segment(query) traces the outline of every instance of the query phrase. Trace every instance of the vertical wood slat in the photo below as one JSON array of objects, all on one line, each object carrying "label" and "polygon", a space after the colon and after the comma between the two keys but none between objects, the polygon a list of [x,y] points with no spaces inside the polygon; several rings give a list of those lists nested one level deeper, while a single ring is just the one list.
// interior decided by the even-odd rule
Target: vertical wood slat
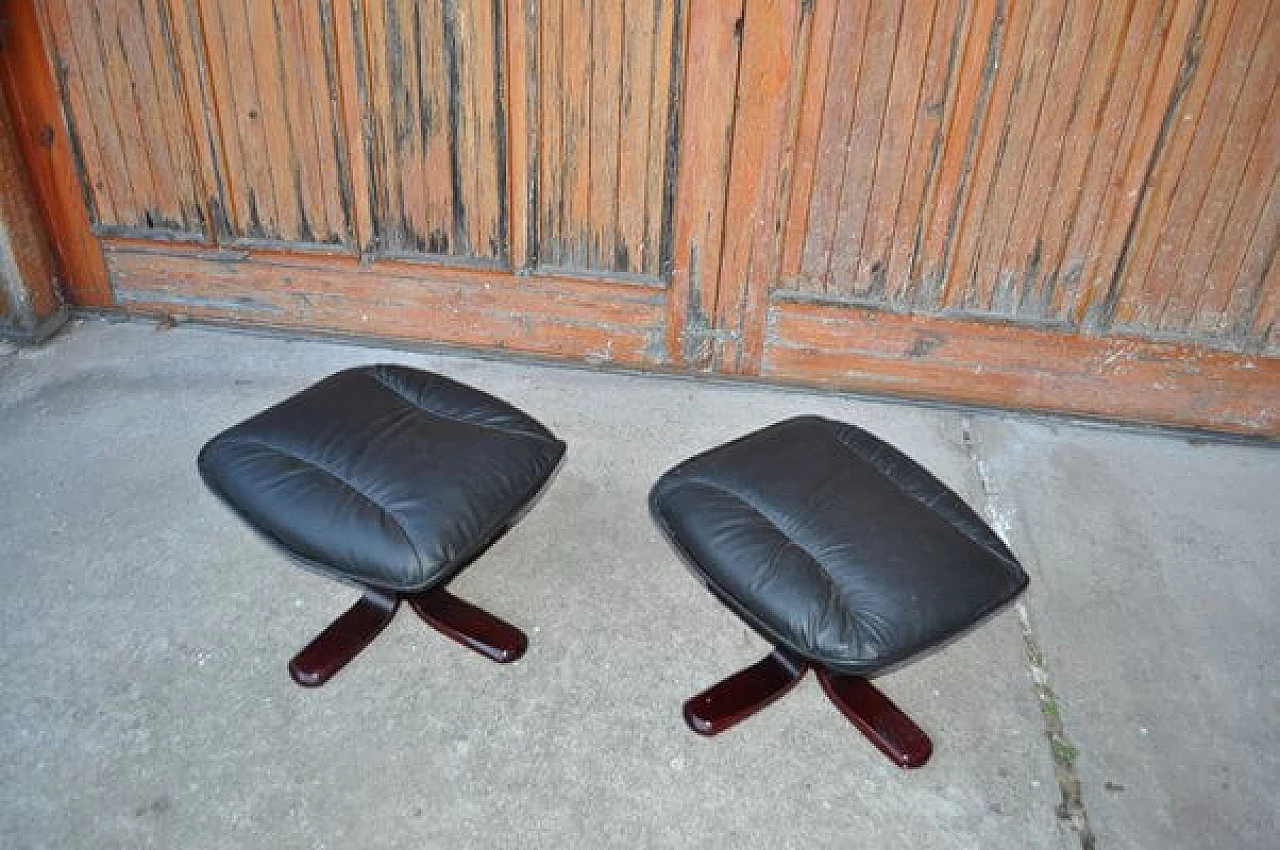
[{"label": "vertical wood slat", "polygon": [[673,25],[684,4],[665,0],[539,0],[538,42],[539,158],[538,264],[543,271],[638,276],[654,281],[664,275],[663,257],[670,228],[666,180],[671,164],[670,121],[674,106],[671,88],[672,70],[677,61]]},{"label": "vertical wood slat", "polygon": [[903,199],[913,135],[921,121],[918,109],[935,18],[942,5],[933,0],[907,0],[902,7],[884,110],[871,188],[866,200],[867,210],[859,239],[857,256],[850,259],[857,263],[851,277],[852,291],[864,297],[885,297],[889,260],[899,207]]},{"label": "vertical wood slat", "polygon": [[990,95],[978,126],[968,192],[956,197],[961,205],[956,212],[954,236],[948,241],[950,250],[943,263],[947,271],[939,298],[939,308],[962,310],[972,305],[971,284],[975,271],[975,261],[986,216],[993,209],[992,199],[998,180],[1012,122],[1010,118],[1016,102],[1019,64],[1035,12],[1019,14],[1014,3],[1004,29],[994,28],[992,34],[999,34],[997,68],[1006,68],[1006,73],[996,73],[991,83]]},{"label": "vertical wood slat", "polygon": [[393,255],[446,255],[490,262],[504,261],[507,252],[506,209],[507,134],[505,124],[505,92],[500,88],[507,46],[501,28],[502,5],[488,0],[379,0],[363,5],[370,77],[365,108],[372,114],[378,224],[382,250]]},{"label": "vertical wood slat", "polygon": [[80,57],[65,3],[60,0],[53,0],[40,6],[43,13],[45,29],[49,35],[52,63],[55,67],[67,122],[78,157],[85,173],[80,176],[85,184],[86,201],[92,221],[118,222],[120,218],[116,198],[117,194],[128,195],[119,205],[127,209],[132,209],[132,190],[119,179],[108,181],[105,162],[123,162],[113,130],[95,119],[95,92],[92,87],[101,84],[101,76],[85,72],[87,60]]},{"label": "vertical wood slat", "polygon": [[48,8],[27,0],[16,0],[5,5],[7,25],[0,54],[0,88],[7,103],[18,147],[30,176],[33,190],[56,256],[65,292],[75,305],[102,306],[110,303],[111,294],[101,250],[91,228],[89,209],[80,171],[85,165],[83,156],[78,156],[58,93],[60,88],[49,58],[51,44],[46,44],[44,33],[49,31]]},{"label": "vertical wood slat", "polygon": [[562,0],[561,31],[555,34],[560,40],[562,98],[561,121],[562,158],[560,165],[564,182],[564,213],[563,228],[559,233],[561,264],[567,268],[589,269],[591,158],[593,103],[591,99],[591,63],[594,55],[593,0]]},{"label": "vertical wood slat", "polygon": [[968,6],[963,0],[941,0],[936,5],[916,113],[910,148],[906,156],[906,175],[893,227],[886,275],[885,300],[898,307],[914,304],[917,296],[913,286],[931,189],[941,158],[948,122],[954,99],[947,96],[960,61],[965,38]]},{"label": "vertical wood slat", "polygon": [[[1235,100],[1220,149],[1176,266],[1167,255],[1165,264],[1153,266],[1153,275],[1168,274],[1172,282],[1159,318],[1161,331],[1186,333],[1200,307],[1212,314],[1224,306],[1207,281],[1209,267],[1222,237],[1226,220],[1240,192],[1247,194],[1259,183],[1265,184],[1270,176],[1267,170],[1246,179],[1245,171],[1257,152],[1274,157],[1278,142],[1274,127],[1269,134],[1266,122],[1270,105],[1274,102],[1280,76],[1280,3],[1272,2],[1263,25],[1258,31],[1257,42],[1239,93]],[[1273,109],[1269,115],[1273,126],[1280,118]],[[1257,216],[1258,205],[1255,200],[1248,208]]]},{"label": "vertical wood slat", "polygon": [[[660,36],[656,12],[658,4],[650,0],[624,0],[621,21],[621,46],[619,91],[618,150],[616,170],[615,227],[615,242],[612,260],[614,270],[627,271],[633,268],[646,269],[646,258],[650,250],[646,236],[647,196],[650,161],[648,156],[650,111],[655,105],[654,92],[656,81],[654,77],[655,41]],[[660,110],[667,105],[660,98],[656,104]]]},{"label": "vertical wood slat", "polygon": [[376,251],[379,232],[373,213],[377,191],[373,161],[374,125],[369,109],[369,65],[367,32],[358,0],[332,0],[331,5],[321,7],[329,10],[333,22],[328,52],[334,64],[341,138],[334,142],[345,150],[344,168],[339,176],[339,185],[349,204],[354,245],[362,256],[368,258]]},{"label": "vertical wood slat", "polygon": [[[684,33],[676,26],[687,7],[685,0],[654,0],[654,35],[651,42],[652,58],[649,62],[651,81],[648,96],[648,125],[645,129],[646,137],[644,172],[647,176],[644,192],[645,219],[639,268],[644,272],[664,276],[670,274],[672,218],[675,200],[673,187],[675,139],[673,133],[676,116],[683,104],[673,86],[679,82],[675,67],[682,61],[685,46],[679,38]],[[633,85],[632,97],[641,97]],[[631,203],[628,196],[622,203]]]},{"label": "vertical wood slat", "polygon": [[[1249,61],[1256,35],[1248,38],[1249,50],[1233,49],[1247,33],[1256,34],[1265,6],[1256,2],[1226,3],[1204,19],[1204,53],[1186,63],[1188,82],[1177,119],[1169,128],[1166,141],[1155,158],[1124,265],[1122,285],[1116,294],[1114,324],[1123,327],[1158,328],[1160,306],[1172,281],[1168,267],[1186,241],[1215,160],[1222,146],[1233,103]],[[1160,238],[1167,226],[1166,238]]]},{"label": "vertical wood slat", "polygon": [[867,30],[863,48],[864,59],[859,77],[852,122],[846,147],[843,178],[836,212],[835,245],[828,264],[826,289],[848,294],[858,288],[855,276],[861,251],[869,197],[873,192],[878,150],[882,139],[891,75],[895,66],[899,30],[906,6],[897,0],[871,0],[868,11]]},{"label": "vertical wood slat", "polygon": [[590,83],[587,89],[590,102],[589,140],[589,181],[587,269],[615,269],[618,265],[616,252],[619,247],[617,230],[619,151],[620,147],[621,65],[623,42],[620,9],[610,9],[606,0],[593,0],[590,70]]},{"label": "vertical wood slat", "polygon": [[[1058,56],[1060,37],[1068,12],[1065,0],[1045,0],[1027,16],[1028,28],[1018,66],[1017,84],[1010,101],[1011,117],[1000,144],[998,170],[993,176],[989,204],[974,246],[973,271],[964,296],[965,303],[976,311],[1008,315],[1015,305],[1017,266],[1007,266],[1002,262],[1027,174],[1045,168],[1045,163],[1032,161],[1033,146],[1040,133],[1040,125],[1047,109],[1052,113],[1056,111],[1054,103],[1047,103],[1050,72]],[[957,278],[955,282],[958,286],[964,278]]]},{"label": "vertical wood slat", "polygon": [[538,96],[538,127],[537,131],[538,165],[537,207],[534,211],[539,223],[536,250],[538,262],[548,268],[566,265],[562,236],[565,226],[568,175],[564,168],[564,110],[565,88],[561,42],[562,20],[562,0],[538,0],[538,40],[539,70],[536,84]]},{"label": "vertical wood slat", "polygon": [[1058,257],[1062,236],[1060,231],[1053,242],[1045,244],[1045,219],[1060,221],[1068,219],[1071,201],[1062,197],[1058,191],[1076,183],[1081,161],[1071,159],[1067,151],[1069,140],[1082,151],[1087,148],[1081,117],[1087,122],[1094,102],[1088,85],[1087,68],[1094,55],[1100,0],[1083,0],[1067,4],[1057,36],[1052,63],[1047,70],[1038,118],[1005,241],[988,245],[984,275],[991,283],[1008,279],[1004,305],[992,305],[1006,313],[1044,319],[1049,291],[1044,282],[1053,270],[1046,272],[1045,256]]},{"label": "vertical wood slat", "polygon": [[737,83],[738,98],[726,208],[733,212],[736,224],[726,232],[715,301],[714,327],[731,335],[716,342],[715,366],[727,373],[758,374],[764,346],[764,327],[770,285],[777,275],[780,222],[776,221],[786,139],[786,117],[790,104],[792,67],[804,30],[799,3],[770,0],[747,0],[743,18],[742,52]]},{"label": "vertical wood slat", "polygon": [[[1267,288],[1268,265],[1275,273],[1277,251],[1280,247],[1280,89],[1279,85],[1273,96],[1264,130],[1247,169],[1224,233],[1223,240],[1215,254],[1197,316],[1197,328],[1200,334],[1236,338],[1243,336],[1250,351],[1261,348],[1270,323],[1274,321],[1276,294]],[[1225,297],[1225,306],[1219,306],[1219,299]],[[1268,315],[1268,297],[1272,314]]]},{"label": "vertical wood slat", "polygon": [[500,93],[508,109],[507,144],[507,167],[506,204],[508,223],[509,261],[514,270],[523,271],[530,269],[530,248],[536,245],[536,213],[538,202],[538,122],[540,65],[540,48],[538,36],[538,0],[503,0],[506,25],[502,34],[505,54],[504,90]]},{"label": "vertical wood slat", "polygon": [[196,144],[185,120],[183,80],[176,63],[182,34],[173,31],[164,0],[135,1],[103,0],[90,4],[52,0],[45,10],[56,62],[61,65],[62,90],[77,150],[84,168],[91,213],[97,225],[111,231],[189,239],[202,237],[206,229],[203,193],[197,178]]},{"label": "vertical wood slat", "polygon": [[[834,248],[844,170],[842,166],[848,156],[851,127],[862,62],[869,3],[838,3],[832,42],[834,52],[828,67],[822,120],[816,155],[821,166],[817,170],[811,191],[808,224],[800,265],[803,278],[817,282],[818,291],[826,291],[830,258]],[[817,77],[810,84],[817,85]]]},{"label": "vertical wood slat", "polygon": [[779,277],[784,281],[794,281],[800,274],[818,163],[819,138],[822,131],[835,32],[837,3],[821,2],[811,7],[807,48],[803,65],[800,98],[797,108],[795,136],[791,153],[790,182],[787,192],[787,214],[782,239]]},{"label": "vertical wood slat", "polygon": [[682,32],[681,66],[677,84],[680,88],[679,147],[675,194],[679,201],[675,211],[672,266],[664,344],[667,358],[675,365],[702,370],[709,367],[714,352],[708,335],[721,263],[729,175],[730,135],[733,128],[741,45],[737,28],[744,8],[741,0],[731,3],[687,5],[688,19],[677,19],[676,32]]}]

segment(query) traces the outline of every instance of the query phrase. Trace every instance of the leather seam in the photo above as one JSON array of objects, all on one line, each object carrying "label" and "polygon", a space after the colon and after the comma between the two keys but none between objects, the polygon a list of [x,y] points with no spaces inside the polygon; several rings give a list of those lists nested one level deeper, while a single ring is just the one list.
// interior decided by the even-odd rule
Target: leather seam
[{"label": "leather seam", "polygon": [[[1007,568],[1015,566],[1006,556],[990,545],[967,531],[951,518],[931,506],[918,496],[910,492],[891,476],[883,471],[875,462],[859,449],[848,442],[830,420],[820,418],[827,432],[848,451],[860,460],[872,467],[900,493],[941,518],[956,531],[964,537],[1000,561]],[[1016,577],[1016,573],[1009,569],[1010,576]],[[945,490],[939,494],[945,495]]]},{"label": "leather seam", "polygon": [[[533,439],[543,442],[553,443],[558,441],[540,434],[504,428],[490,423],[465,419],[449,415],[412,398],[399,388],[387,382],[378,371],[369,370],[366,374],[387,391],[396,396],[409,406],[425,415],[461,424],[495,431],[511,437]],[[439,377],[432,373],[433,384],[439,384]]]},{"label": "leather seam", "polygon": [[405,527],[404,523],[396,514],[370,495],[354,485],[345,478],[318,462],[282,448],[258,437],[232,437],[234,443],[256,444],[306,465],[330,477],[375,507],[392,521],[413,554],[418,564],[419,571],[426,571],[421,555]]}]

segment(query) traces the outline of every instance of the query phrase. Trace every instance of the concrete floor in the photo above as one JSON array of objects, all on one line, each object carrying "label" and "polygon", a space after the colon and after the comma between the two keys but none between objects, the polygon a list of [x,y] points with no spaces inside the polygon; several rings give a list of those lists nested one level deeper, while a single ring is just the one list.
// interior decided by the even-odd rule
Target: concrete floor
[{"label": "concrete floor", "polygon": [[[0,846],[7,848],[456,848],[683,847],[1078,848],[1086,819],[1099,847],[1273,847],[1280,824],[1280,683],[1272,658],[1280,646],[1280,451],[1034,419],[802,393],[280,339],[182,327],[81,322],[42,348],[0,355],[0,757]],[[683,457],[781,417],[815,411],[868,427],[925,464],[985,513],[1024,559],[1033,583],[1020,604],[953,645],[881,680],[882,687],[934,735],[937,753],[928,767],[908,774],[893,767],[826,703],[814,680],[721,739],[703,740],[685,730],[678,711],[683,698],[764,654],[765,647],[695,583],[648,519],[644,495],[657,474]],[[527,629],[533,644],[520,663],[498,667],[449,643],[404,612],[370,650],[322,690],[300,690],[285,675],[286,659],[354,599],[353,592],[294,568],[247,530],[200,485],[193,458],[208,436],[322,376],[350,364],[389,360],[423,366],[480,386],[530,411],[570,443],[567,463],[533,514],[454,584],[458,592]],[[1063,819],[1059,778],[1070,783],[1073,748],[1086,818]],[[1066,736],[1052,749],[1044,730],[1060,716]]]}]

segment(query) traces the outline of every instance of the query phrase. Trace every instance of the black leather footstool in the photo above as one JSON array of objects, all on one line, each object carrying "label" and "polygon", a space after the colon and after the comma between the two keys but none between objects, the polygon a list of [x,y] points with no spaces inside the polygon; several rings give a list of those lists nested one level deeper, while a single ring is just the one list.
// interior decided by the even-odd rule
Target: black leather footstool
[{"label": "black leather footstool", "polygon": [[365,595],[290,662],[290,673],[300,685],[320,686],[368,645],[391,620],[401,600],[406,601],[426,622],[458,642],[500,663],[517,659],[528,645],[520,630],[449,594],[443,587],[515,523],[556,469],[567,447],[534,419],[495,397],[438,375],[401,366],[379,365],[342,371],[215,437],[201,451],[197,464],[206,483],[252,526],[304,566],[361,588]]},{"label": "black leather footstool", "polygon": [[922,765],[933,751],[929,737],[869,682],[868,678],[949,640],[1013,599],[1029,582],[1018,561],[987,524],[954,493],[911,459],[860,428],[811,415],[784,421],[686,461],[665,474],[651,491],[650,506],[656,521],[710,590],[776,648],[769,657],[685,702],[685,718],[693,730],[708,736],[724,731],[786,693],[813,666],[828,697],[888,756],[904,768]]}]

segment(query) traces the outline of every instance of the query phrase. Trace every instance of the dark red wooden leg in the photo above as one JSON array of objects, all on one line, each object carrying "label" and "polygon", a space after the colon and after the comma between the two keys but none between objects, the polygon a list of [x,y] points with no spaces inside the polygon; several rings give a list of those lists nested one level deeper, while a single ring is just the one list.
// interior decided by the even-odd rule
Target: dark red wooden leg
[{"label": "dark red wooden leg", "polygon": [[710,736],[721,733],[764,708],[788,692],[803,678],[808,668],[804,663],[795,661],[776,651],[759,662],[733,675],[686,701],[684,705],[684,717],[690,728],[701,735]]},{"label": "dark red wooden leg", "polygon": [[399,600],[397,596],[366,588],[363,597],[351,608],[332,623],[289,662],[289,671],[294,681],[303,686],[314,687],[322,685],[373,641],[394,617]]},{"label": "dark red wooden leg", "polygon": [[901,767],[914,768],[925,764],[933,752],[929,736],[867,679],[859,676],[833,674],[819,669],[818,678],[825,693],[847,718],[855,724],[884,754]]},{"label": "dark red wooden leg", "polygon": [[403,596],[424,621],[450,638],[498,663],[508,663],[516,660],[524,654],[528,644],[527,637],[518,628],[471,604],[451,595],[443,587]]}]

